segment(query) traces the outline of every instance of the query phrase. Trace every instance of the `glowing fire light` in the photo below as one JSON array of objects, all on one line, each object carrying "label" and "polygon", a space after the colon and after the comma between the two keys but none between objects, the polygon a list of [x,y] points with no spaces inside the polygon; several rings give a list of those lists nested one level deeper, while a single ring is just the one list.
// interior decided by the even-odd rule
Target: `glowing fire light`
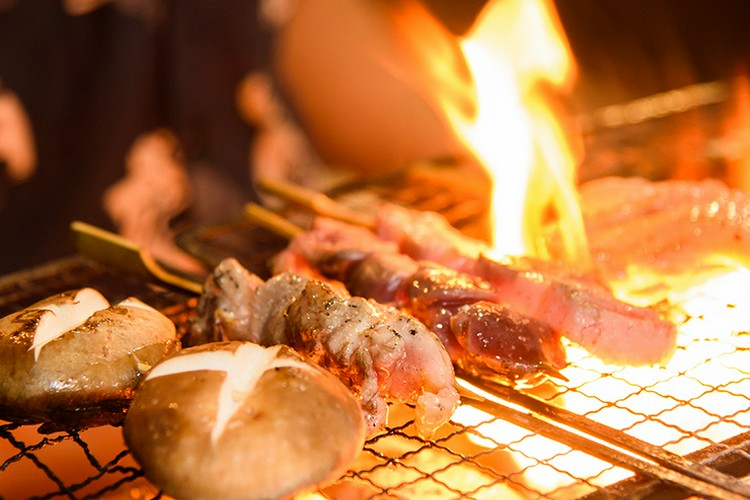
[{"label": "glowing fire light", "polygon": [[582,264],[589,256],[577,195],[576,180],[576,163],[570,143],[570,133],[564,130],[552,108],[547,90],[554,89],[561,93],[573,84],[575,72],[573,59],[552,4],[546,0],[497,0],[487,4],[468,33],[459,38],[448,32],[417,3],[405,3],[395,19],[416,63],[412,80],[421,80],[439,112],[443,114],[457,137],[489,174],[492,180],[492,214],[493,243],[498,255],[523,255],[546,256],[543,229],[552,214],[560,227],[569,261]]},{"label": "glowing fire light", "polygon": [[568,239],[566,246],[570,257],[587,256],[586,241],[575,188],[575,162],[566,136],[552,112],[543,90],[545,84],[562,89],[572,84],[574,73],[573,60],[552,5],[544,0],[507,0],[490,3],[481,14],[473,28],[460,43],[472,76],[476,91],[477,115],[469,117],[451,112],[449,118],[457,132],[491,173],[494,180],[493,189],[494,247],[503,255],[540,255],[544,250],[542,230],[548,210],[553,207]]},{"label": "glowing fire light", "polygon": [[[492,198],[493,244],[500,255],[544,255],[542,231],[549,209],[553,208],[567,238],[566,248],[570,258],[588,255],[575,186],[575,161],[566,135],[554,114],[544,92],[545,84],[562,90],[572,83],[575,71],[572,57],[552,6],[543,0],[503,0],[489,3],[481,13],[471,31],[458,42],[471,75],[463,96],[458,95],[455,79],[441,79],[449,83],[439,105],[457,134],[490,173],[493,180]],[[474,106],[467,106],[466,101],[472,99]]]}]

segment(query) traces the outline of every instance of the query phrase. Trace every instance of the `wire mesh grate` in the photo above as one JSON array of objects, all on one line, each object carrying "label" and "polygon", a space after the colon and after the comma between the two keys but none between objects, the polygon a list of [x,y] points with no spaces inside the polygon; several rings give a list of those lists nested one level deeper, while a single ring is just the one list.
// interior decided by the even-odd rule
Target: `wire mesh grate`
[{"label": "wire mesh grate", "polygon": [[[410,407],[391,407],[388,430],[370,440],[348,474],[323,493],[334,497],[356,493],[357,498],[413,498],[427,496],[434,498],[581,498],[636,476],[631,471],[566,444],[467,404],[458,409],[453,420],[428,441],[416,435]],[[708,448],[712,451],[699,462],[715,466],[730,463],[733,476],[750,473],[748,440],[730,441],[734,438],[750,432],[750,401],[744,388],[750,383],[745,368],[750,334],[741,331],[722,338],[683,338],[672,364],[664,368],[633,368],[608,366],[570,345],[571,366],[564,372],[571,382],[542,385],[526,394],[545,404],[573,411],[584,418],[685,456]],[[31,426],[4,424],[0,428],[3,446],[0,458],[0,484],[9,485],[13,477],[29,474],[24,484],[39,486],[39,498],[88,498],[138,492],[144,499],[159,496],[158,490],[147,482],[123,445],[119,427],[110,427],[43,435]],[[119,281],[82,261],[74,260],[48,269],[56,275],[75,278],[58,282],[41,273],[21,288],[27,302],[81,282],[104,284]],[[139,288],[185,331],[192,303],[185,297],[157,286],[137,283]],[[77,462],[78,475],[69,476],[68,466]],[[128,283],[118,293],[134,292]],[[9,489],[6,498],[15,498]]]}]

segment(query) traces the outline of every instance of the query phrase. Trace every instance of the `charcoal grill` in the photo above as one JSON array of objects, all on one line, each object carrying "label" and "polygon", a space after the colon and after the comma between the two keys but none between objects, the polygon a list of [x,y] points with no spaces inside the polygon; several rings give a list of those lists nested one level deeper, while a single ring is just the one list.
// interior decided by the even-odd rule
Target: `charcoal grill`
[{"label": "charcoal grill", "polygon": [[[437,498],[441,499],[538,498],[750,498],[750,488],[744,480],[750,469],[750,331],[681,337],[673,368],[612,368],[570,345],[569,382],[555,381],[524,392],[501,384],[464,377],[463,404],[454,417],[430,440],[421,439],[416,433],[410,407],[391,406],[388,429],[370,439],[348,473],[319,496],[335,498]],[[0,497],[8,499],[33,495],[39,498],[158,498],[164,496],[146,480],[123,443],[117,426],[42,435],[33,427],[0,422]],[[7,314],[56,292],[85,285],[98,288],[111,300],[133,294],[161,310],[176,323],[179,334],[185,334],[196,297],[165,285],[125,276],[78,255],[0,279],[0,313]],[[481,235],[484,193],[465,193],[465,183],[456,183],[449,170],[414,170],[331,193],[341,200],[384,199],[444,213],[456,226]],[[182,235],[180,244],[211,263],[231,254],[261,276],[268,258],[285,243],[279,238],[242,220],[218,227],[204,228]],[[461,197],[452,196],[451,188],[461,184]],[[18,490],[19,477],[25,488]]]}]

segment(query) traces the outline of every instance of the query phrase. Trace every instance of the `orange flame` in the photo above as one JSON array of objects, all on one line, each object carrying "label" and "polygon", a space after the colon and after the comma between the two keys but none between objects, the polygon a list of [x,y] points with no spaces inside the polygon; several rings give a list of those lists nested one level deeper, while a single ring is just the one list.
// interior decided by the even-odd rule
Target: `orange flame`
[{"label": "orange flame", "polygon": [[477,115],[468,119],[458,115],[451,116],[450,121],[494,178],[493,192],[494,246],[502,254],[544,256],[543,230],[550,207],[554,210],[562,229],[561,233],[569,238],[565,247],[572,258],[588,255],[580,210],[576,197],[575,162],[567,137],[551,109],[544,90],[546,85],[559,89],[568,89],[573,82],[575,71],[572,55],[551,2],[543,0],[505,0],[488,3],[470,32],[460,43],[471,71],[477,92]]},{"label": "orange flame", "polygon": [[571,86],[575,75],[574,61],[552,3],[546,0],[495,0],[486,5],[471,29],[462,39],[449,33],[416,4],[405,6],[399,18],[409,29],[402,29],[418,61],[438,107],[465,147],[488,171],[493,181],[491,214],[494,246],[500,255],[532,255],[545,257],[544,228],[553,213],[564,239],[567,256],[579,263],[589,255],[576,190],[576,164],[567,132],[563,129],[551,108],[547,91],[550,87],[562,92]]}]

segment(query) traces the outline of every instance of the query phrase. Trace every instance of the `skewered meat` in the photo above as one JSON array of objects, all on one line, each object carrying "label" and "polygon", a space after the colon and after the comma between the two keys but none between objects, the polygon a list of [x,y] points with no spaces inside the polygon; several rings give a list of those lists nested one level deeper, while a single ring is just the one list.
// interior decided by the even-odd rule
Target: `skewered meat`
[{"label": "skewered meat", "polygon": [[608,279],[625,279],[632,267],[655,271],[658,275],[692,273],[712,256],[720,256],[745,265],[750,265],[750,196],[742,191],[731,189],[717,180],[689,181],[672,180],[656,182],[636,177],[629,178],[609,177],[587,182],[580,187],[584,220],[594,261]]},{"label": "skewered meat", "polygon": [[[530,386],[536,385],[544,379],[544,375],[555,371],[566,364],[565,353],[559,346],[559,336],[545,323],[529,317],[523,316],[508,308],[492,302],[481,301],[461,309],[450,318],[451,328],[464,349],[456,363],[467,371],[477,374],[498,373],[522,373],[526,371],[525,383]],[[529,371],[529,362],[534,358],[547,366],[539,366],[537,371]]]},{"label": "skewered meat", "polygon": [[[557,335],[565,336],[607,361],[634,365],[662,363],[670,358],[676,347],[676,327],[653,309],[637,307],[619,301],[606,289],[571,279],[562,279],[555,273],[504,264],[473,253],[460,260],[460,267],[470,270],[472,276],[442,267],[439,280],[435,275],[438,264],[432,264],[433,286],[442,281],[439,293],[452,294],[444,300],[455,307],[459,296],[482,289],[485,296],[466,296],[463,305],[483,300],[507,306],[519,314],[549,324]],[[369,230],[329,219],[317,218],[311,231],[298,235],[278,258],[277,267],[292,264],[312,266],[325,275],[342,280],[341,270],[350,277],[346,283],[352,294],[368,294],[368,290],[398,289],[396,282],[404,281],[418,284],[405,292],[410,312],[436,330],[456,360],[458,339],[452,342],[444,333],[446,321],[432,321],[421,315],[420,301],[428,300],[437,292],[413,279],[418,269],[428,269],[407,256],[382,258],[379,252],[366,252],[371,247],[387,250],[396,246],[402,249],[409,248],[405,243],[384,242]],[[543,359],[529,359],[530,366],[560,368],[560,350],[550,348],[554,344],[530,334],[527,338],[536,340],[540,346],[528,352],[544,353]],[[411,251],[423,256],[435,255],[433,251],[413,245]],[[637,346],[631,341],[634,332],[642,333],[645,345]],[[459,241],[453,228],[445,241]],[[457,311],[449,307],[444,309],[450,314]],[[478,248],[468,239],[471,248]],[[430,220],[439,220],[437,214]],[[465,286],[471,280],[473,286]]]},{"label": "skewered meat", "polygon": [[567,365],[566,354],[559,334],[541,321],[534,320],[497,303],[495,291],[484,280],[431,263],[423,262],[405,283],[407,298],[406,306],[411,313],[439,334],[440,339],[452,336],[460,347],[452,352],[455,363],[471,373],[504,377],[519,386],[532,386],[542,382],[549,376],[560,377],[559,370]]},{"label": "skewered meat", "polygon": [[[540,382],[546,373],[557,376],[566,363],[565,352],[558,333],[500,307],[487,307],[481,302],[497,302],[495,290],[483,279],[428,262],[419,262],[403,254],[395,253],[395,247],[381,240],[368,230],[328,219],[318,218],[313,230],[296,236],[275,261],[274,272],[293,271],[304,273],[311,268],[329,278],[341,281],[353,295],[367,297],[405,309],[437,334],[450,355],[452,361],[469,371],[487,373],[489,365],[493,367],[492,373],[520,385]],[[517,346],[517,350],[504,350],[500,346]],[[459,313],[465,318],[461,321],[453,321]],[[477,328],[480,317],[484,328]],[[487,339],[494,339],[491,346]]]},{"label": "skewered meat", "polygon": [[[516,313],[498,304],[489,305],[496,299],[496,293],[482,279],[427,262],[417,262],[405,255],[374,252],[348,268],[348,275],[331,274],[344,280],[352,294],[369,297],[380,302],[392,303],[408,311],[437,334],[454,362],[464,370],[478,374],[501,376],[519,385],[535,385],[544,380],[546,375],[558,376],[558,371],[566,365],[566,357],[559,336],[547,325]],[[324,266],[326,272],[332,273],[332,268]]]},{"label": "skewered meat", "polygon": [[400,251],[418,260],[426,260],[436,262],[453,269],[464,271],[471,270],[475,261],[479,256],[488,252],[489,246],[482,241],[465,236],[453,227],[443,216],[436,212],[414,210],[391,203],[383,203],[377,208],[374,226],[375,232],[382,240],[396,244]]},{"label": "skewered meat", "polygon": [[451,362],[440,341],[422,323],[392,307],[358,297],[352,297],[342,288],[296,274],[282,273],[265,282],[245,269],[235,259],[225,259],[206,281],[191,334],[192,341],[217,340],[219,335],[234,340],[248,340],[264,345],[286,344],[300,351],[338,376],[359,396],[370,432],[374,432],[384,424],[387,416],[387,400],[416,404],[416,425],[420,433],[428,436],[449,419],[459,402]]},{"label": "skewered meat", "polygon": [[[714,179],[695,181],[670,180],[654,181],[638,177],[606,177],[583,183],[579,189],[583,217],[595,270],[605,282],[627,278],[632,269],[650,270],[657,277],[695,273],[697,268],[724,264],[729,261],[750,267],[750,195]],[[457,269],[471,271],[472,261],[489,249],[484,242],[466,237],[454,228],[440,214],[417,211],[385,202],[378,208],[373,226],[380,237],[396,244],[401,251],[419,259],[432,260]],[[555,228],[550,228],[548,246],[553,256],[564,256],[563,241]]]},{"label": "skewered meat", "polygon": [[[417,258],[431,259],[482,277],[490,282],[501,300],[516,312],[545,321],[554,329],[606,361],[637,365],[666,363],[676,348],[676,330],[673,324],[663,319],[657,310],[633,306],[615,299],[609,291],[591,279],[584,281],[565,275],[547,264],[527,258],[501,264],[486,256],[488,248],[483,242],[464,236],[437,213],[421,212],[387,203],[378,208],[376,223],[377,233],[397,245],[401,251]],[[623,261],[630,258],[628,242],[637,242],[641,252],[647,252],[649,243],[625,236],[639,230],[633,227],[621,231],[622,208],[639,200],[641,211],[632,222],[645,215],[657,204],[670,202],[659,198],[667,189],[651,187],[642,201],[637,192],[643,191],[643,180],[627,181],[632,187],[621,192],[616,181],[595,182],[589,189],[600,191],[594,204],[584,200],[585,212],[598,213],[602,221],[589,229],[601,232],[615,231],[618,235],[605,243],[599,238],[590,239],[598,263],[623,269],[627,266],[612,255],[617,251]],[[684,198],[691,195],[686,182],[674,187],[673,198]],[[705,186],[711,186],[712,200],[721,200],[719,184],[711,182]],[[659,239],[646,236],[655,249]],[[644,342],[633,343],[632,338],[643,338]],[[725,211],[729,210],[730,203],[724,203]],[[612,246],[605,250],[604,244]]]}]

